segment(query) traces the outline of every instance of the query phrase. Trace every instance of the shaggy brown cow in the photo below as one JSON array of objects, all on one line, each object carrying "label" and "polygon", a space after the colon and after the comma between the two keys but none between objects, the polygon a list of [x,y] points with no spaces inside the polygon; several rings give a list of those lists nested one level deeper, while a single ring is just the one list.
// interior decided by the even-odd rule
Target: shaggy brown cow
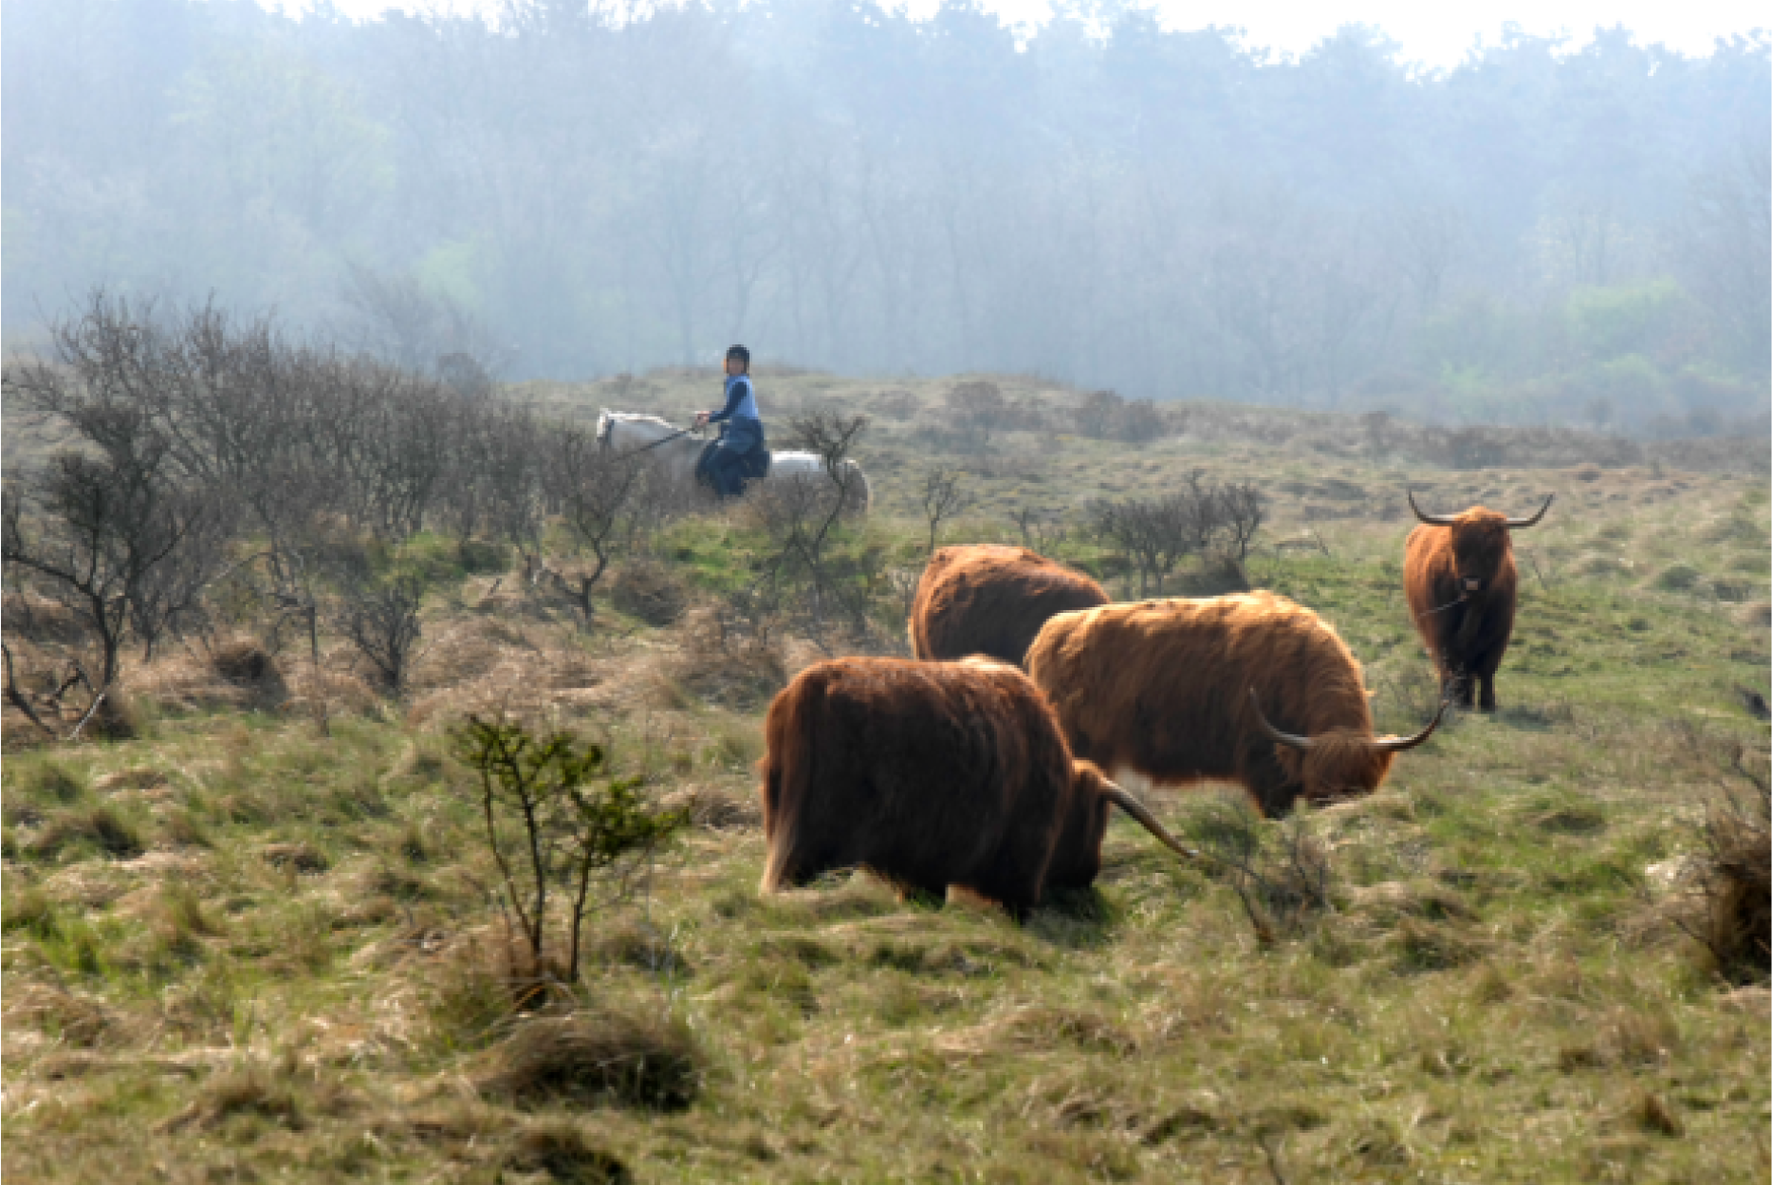
[{"label": "shaggy brown cow", "polygon": [[1048,622],[1026,655],[1029,674],[1052,703],[1074,754],[1119,777],[1128,769],[1157,783],[1182,784],[1211,778],[1240,782],[1269,816],[1287,813],[1300,795],[1317,802],[1374,790],[1387,774],[1395,753],[1424,742],[1440,718],[1412,737],[1375,737],[1360,666],[1336,633],[1313,612],[1270,592],[1212,598],[1144,601],[1062,614]]},{"label": "shaggy brown cow", "polygon": [[765,725],[767,752],[759,767],[768,858],[761,888],[766,892],[804,883],[828,871],[863,865],[909,891],[939,895],[954,884],[1001,903],[1017,918],[1038,903],[1046,886],[1083,887],[1095,880],[1110,806],[1119,805],[1174,850],[1189,855],[1133,796],[1107,780],[1094,765],[1073,762],[1048,704],[1022,671],[997,661],[974,659],[953,664],[849,657],[820,663],[799,674],[773,701]]},{"label": "shaggy brown cow", "polygon": [[933,556],[920,579],[908,627],[912,651],[918,659],[956,659],[980,653],[1020,666],[1027,649],[1046,621],[1056,613],[1106,604],[1109,598],[1094,579],[1025,548],[991,545],[944,547]]},{"label": "shaggy brown cow", "polygon": [[1439,672],[1442,694],[1469,708],[1473,702],[1473,681],[1480,684],[1479,708],[1486,712],[1495,710],[1494,677],[1509,643],[1516,609],[1517,575],[1509,531],[1533,526],[1543,518],[1555,496],[1547,496],[1538,513],[1528,518],[1511,518],[1478,506],[1457,515],[1428,515],[1417,506],[1411,490],[1408,502],[1423,525],[1415,527],[1407,539],[1404,577],[1407,602],[1416,627]]}]

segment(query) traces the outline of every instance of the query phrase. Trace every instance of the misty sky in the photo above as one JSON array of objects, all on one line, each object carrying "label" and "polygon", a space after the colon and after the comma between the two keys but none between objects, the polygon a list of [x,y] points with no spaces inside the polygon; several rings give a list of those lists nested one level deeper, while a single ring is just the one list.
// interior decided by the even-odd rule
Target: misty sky
[{"label": "misty sky", "polygon": [[[1752,6],[1737,0],[1692,0],[1672,5],[1663,0],[1540,0],[1459,7],[1425,4],[1417,0],[1157,0],[1153,5],[1167,28],[1240,27],[1247,31],[1247,43],[1298,56],[1346,23],[1376,25],[1402,46],[1402,57],[1432,66],[1456,65],[1478,39],[1495,43],[1510,21],[1532,35],[1570,34],[1573,49],[1589,41],[1595,27],[1621,25],[1635,32],[1641,44],[1661,43],[1688,55],[1708,53],[1715,40],[1763,25]],[[354,16],[370,16],[392,7],[418,11],[494,11],[500,0],[333,0],[334,8]],[[982,0],[982,6],[1016,24],[1042,22],[1052,11],[1050,0]],[[912,0],[884,5],[919,15],[936,8],[940,0]],[[310,6],[303,0],[266,0],[270,7],[295,12]]]}]

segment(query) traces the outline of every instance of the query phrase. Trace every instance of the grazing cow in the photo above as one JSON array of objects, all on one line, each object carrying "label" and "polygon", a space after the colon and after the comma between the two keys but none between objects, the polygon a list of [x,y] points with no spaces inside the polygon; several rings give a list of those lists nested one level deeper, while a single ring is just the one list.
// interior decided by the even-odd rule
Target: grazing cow
[{"label": "grazing cow", "polygon": [[1001,903],[1018,919],[1040,901],[1045,886],[1083,887],[1095,880],[1110,806],[1119,805],[1175,851],[1189,855],[1134,798],[1087,763],[1073,763],[1050,707],[1021,670],[992,660],[937,663],[849,657],[820,663],[801,673],[774,699],[765,721],[767,752],[759,767],[768,860],[761,887],[767,892],[805,883],[828,871],[863,865],[908,891],[939,895],[954,884]]},{"label": "grazing cow", "polygon": [[1242,783],[1268,816],[1285,814],[1301,794],[1315,803],[1374,790],[1386,776],[1395,753],[1418,745],[1431,734],[1440,716],[1412,737],[1375,737],[1360,666],[1336,633],[1313,612],[1270,592],[1214,598],[1154,600],[1059,614],[1049,621],[1026,654],[1029,675],[1050,700],[1074,754],[1121,778],[1129,770],[1162,785],[1221,778]]},{"label": "grazing cow", "polygon": [[1416,627],[1439,672],[1442,694],[1470,708],[1473,697],[1473,681],[1481,685],[1478,706],[1484,711],[1495,710],[1494,677],[1511,638],[1517,598],[1517,571],[1512,555],[1509,531],[1533,526],[1543,518],[1555,496],[1547,496],[1539,511],[1529,518],[1511,518],[1479,506],[1455,515],[1429,515],[1419,509],[1410,491],[1409,504],[1422,523],[1407,538],[1404,578],[1407,602]]},{"label": "grazing cow", "polygon": [[957,659],[973,654],[987,655],[1018,666],[1043,624],[1056,613],[1106,604],[1110,599],[1097,582],[1083,574],[1025,548],[991,545],[945,547],[935,553],[921,576],[908,627],[913,654],[923,660]]}]

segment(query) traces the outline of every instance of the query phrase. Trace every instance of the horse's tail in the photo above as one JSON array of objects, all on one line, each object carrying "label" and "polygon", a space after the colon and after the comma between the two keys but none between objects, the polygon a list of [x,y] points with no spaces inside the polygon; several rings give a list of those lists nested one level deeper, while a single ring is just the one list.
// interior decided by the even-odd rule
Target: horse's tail
[{"label": "horse's tail", "polygon": [[871,487],[865,473],[857,462],[847,459],[842,462],[846,479],[843,483],[844,491],[844,514],[864,515],[869,512],[871,505]]}]

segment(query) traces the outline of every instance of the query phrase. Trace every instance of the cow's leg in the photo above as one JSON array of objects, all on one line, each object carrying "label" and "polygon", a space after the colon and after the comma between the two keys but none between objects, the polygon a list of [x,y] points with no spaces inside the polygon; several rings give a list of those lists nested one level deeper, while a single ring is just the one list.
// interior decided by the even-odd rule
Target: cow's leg
[{"label": "cow's leg", "polygon": [[979,871],[965,886],[998,903],[1019,923],[1041,900],[1045,878],[1051,861],[1053,837],[1048,827],[1040,825],[1041,810],[1029,810],[1020,815],[1008,829],[990,863]]},{"label": "cow's leg", "polygon": [[1494,712],[1497,706],[1494,688],[1494,671],[1487,671],[1480,675],[1480,686],[1479,709],[1485,712]]}]

